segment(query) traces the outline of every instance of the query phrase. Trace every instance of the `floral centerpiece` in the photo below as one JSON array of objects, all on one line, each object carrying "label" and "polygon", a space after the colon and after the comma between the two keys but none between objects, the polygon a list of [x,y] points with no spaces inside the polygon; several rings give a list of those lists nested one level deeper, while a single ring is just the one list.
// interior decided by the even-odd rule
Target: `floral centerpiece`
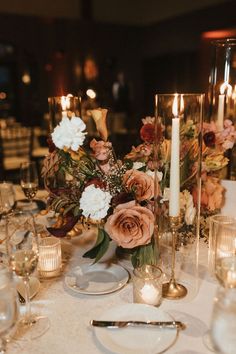
[{"label": "floral centerpiece", "polygon": [[57,224],[47,230],[55,236],[64,237],[78,222],[86,226],[91,224],[96,225],[98,231],[96,245],[84,255],[93,258],[97,261],[102,257],[109,247],[109,243],[112,239],[121,247],[132,251],[132,262],[134,266],[146,263],[152,264],[156,262],[154,231],[154,217],[153,208],[154,186],[153,168],[147,165],[139,170],[140,164],[136,164],[126,157],[122,161],[117,159],[113,150],[112,145],[108,140],[106,121],[107,109],[97,109],[90,112],[96,124],[97,129],[101,140],[92,139],[86,146],[86,127],[83,121],[78,117],[68,118],[64,116],[60,123],[54,130],[49,141],[49,153],[45,159],[42,172],[45,182],[45,186],[49,193],[49,205],[57,214]]},{"label": "floral centerpiece", "polygon": [[[169,179],[170,156],[170,139],[165,138],[165,127],[160,124],[155,128],[155,119],[151,116],[142,120],[143,124],[140,131],[141,144],[135,147],[121,160],[117,159],[111,143],[108,139],[106,124],[107,109],[97,109],[89,111],[96,124],[100,139],[87,142],[85,124],[79,117],[63,118],[59,125],[55,128],[49,140],[49,153],[45,159],[42,172],[45,182],[45,186],[49,192],[49,207],[55,211],[57,216],[57,223],[47,230],[54,235],[62,238],[79,223],[85,226],[91,224],[96,225],[98,231],[95,246],[83,256],[99,260],[107,251],[110,241],[114,240],[118,246],[131,251],[132,255],[131,261],[134,266],[145,264],[155,264],[157,260],[157,251],[154,232],[155,228],[154,205],[154,177],[155,181],[155,196],[158,202],[155,210],[156,216],[168,216],[168,207],[169,189],[165,182]],[[222,206],[224,190],[220,183],[218,172],[228,164],[228,160],[225,156],[226,150],[232,148],[236,140],[236,133],[231,120],[225,120],[223,131],[218,131],[214,123],[204,123],[202,133],[203,139],[201,203],[203,214],[207,216],[217,211]],[[196,149],[198,136],[194,124],[190,120],[181,127],[181,135],[184,142],[184,149],[179,153],[184,156],[184,162],[181,166],[181,178],[182,182],[180,195],[181,209],[184,219],[183,233],[191,233],[196,213],[197,186],[196,181]],[[192,172],[189,176],[185,171],[185,163]],[[156,217],[159,223],[164,219]]]}]

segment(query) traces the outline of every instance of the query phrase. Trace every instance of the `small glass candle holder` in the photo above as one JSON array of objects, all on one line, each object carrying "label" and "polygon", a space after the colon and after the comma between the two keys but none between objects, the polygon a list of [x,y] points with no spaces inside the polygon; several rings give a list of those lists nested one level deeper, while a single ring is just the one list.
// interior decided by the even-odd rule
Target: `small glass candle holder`
[{"label": "small glass candle holder", "polygon": [[62,260],[61,253],[61,243],[59,239],[53,236],[52,236],[41,239],[39,247],[39,260],[38,267],[39,275],[44,278],[54,277],[59,275],[61,271]]},{"label": "small glass candle holder", "polygon": [[235,256],[236,248],[236,219],[232,217],[218,214],[220,215],[215,215],[210,218],[209,233],[209,243],[208,264],[211,275],[216,275],[218,279],[224,284],[224,276],[222,272],[225,274],[225,269],[228,264],[226,260],[224,267],[222,261],[228,258]]},{"label": "small glass candle holder", "polygon": [[161,302],[162,296],[162,273],[161,269],[155,266],[151,265],[145,265],[141,267],[134,269],[133,276],[133,301],[136,303],[142,303],[155,306],[159,306]]}]

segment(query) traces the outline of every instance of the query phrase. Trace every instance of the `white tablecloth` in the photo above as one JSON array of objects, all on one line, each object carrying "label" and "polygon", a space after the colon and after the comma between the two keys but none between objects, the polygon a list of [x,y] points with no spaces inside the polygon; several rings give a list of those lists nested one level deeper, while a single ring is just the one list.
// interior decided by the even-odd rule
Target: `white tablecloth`
[{"label": "white tablecloth", "polygon": [[[121,304],[132,303],[132,284],[130,281],[126,286],[120,290],[111,294],[95,296],[78,294],[69,289],[65,286],[64,279],[65,274],[75,266],[88,261],[82,257],[83,253],[89,248],[94,240],[92,231],[83,234],[71,240],[62,240],[63,248],[66,252],[64,255],[68,256],[67,262],[60,278],[41,281],[41,289],[32,301],[32,309],[37,313],[48,316],[51,322],[50,329],[42,336],[30,342],[24,341],[20,341],[17,348],[12,344],[8,344],[8,352],[20,354],[77,354],[97,354],[99,353],[110,354],[97,340],[94,334],[94,330],[89,325],[89,320],[98,318],[103,311]],[[210,321],[214,295],[218,284],[208,276],[206,264],[206,248],[203,244],[201,248],[202,252],[200,255],[200,282],[199,293],[190,303],[183,300],[169,301],[171,300],[164,300],[159,308],[173,315],[176,320],[181,320],[187,325],[187,329],[180,332],[176,343],[166,352],[170,354],[207,354],[212,352],[207,350],[203,343],[203,335],[208,329]]]}]

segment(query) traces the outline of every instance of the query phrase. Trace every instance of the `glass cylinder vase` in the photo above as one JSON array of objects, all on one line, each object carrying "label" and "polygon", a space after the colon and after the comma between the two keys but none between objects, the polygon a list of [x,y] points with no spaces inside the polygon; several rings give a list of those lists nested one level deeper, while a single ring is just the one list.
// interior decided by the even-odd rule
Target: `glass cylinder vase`
[{"label": "glass cylinder vase", "polygon": [[81,97],[77,97],[69,94],[69,95],[65,96],[61,96],[51,97],[48,98],[49,110],[50,131],[52,131],[58,124],[62,119],[64,117],[72,118],[70,117],[75,116],[81,117]]},{"label": "glass cylinder vase", "polygon": [[155,208],[156,221],[159,235],[159,243],[161,259],[161,266],[163,270],[165,281],[168,283],[174,275],[176,282],[183,284],[187,291],[185,299],[191,300],[196,294],[198,289],[198,264],[199,242],[200,214],[201,172],[201,158],[202,144],[201,133],[204,95],[200,94],[158,94],[156,97],[156,121],[155,125],[156,135],[155,153],[156,169]]},{"label": "glass cylinder vase", "polygon": [[[229,124],[236,125],[236,39],[232,38],[228,39],[221,39],[212,42],[212,63],[209,78],[209,85],[207,105],[207,118],[209,122],[212,121],[216,123],[216,127],[219,132],[223,131],[225,128],[229,129]],[[236,179],[235,165],[236,163],[236,147],[229,149],[226,154],[227,158],[229,158],[230,162],[224,172],[222,178]]]}]

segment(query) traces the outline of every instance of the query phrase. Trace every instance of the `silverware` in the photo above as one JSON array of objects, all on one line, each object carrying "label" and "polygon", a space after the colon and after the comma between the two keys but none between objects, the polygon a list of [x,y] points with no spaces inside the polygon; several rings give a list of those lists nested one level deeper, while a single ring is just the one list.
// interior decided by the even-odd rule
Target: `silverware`
[{"label": "silverware", "polygon": [[18,297],[21,304],[25,304],[25,298],[21,295],[19,291],[17,290]]},{"label": "silverware", "polygon": [[156,326],[162,328],[170,328],[175,329],[175,328],[183,330],[186,328],[185,324],[179,321],[134,321],[130,320],[122,321],[109,321],[95,320],[91,320],[90,323],[93,326],[111,328],[123,328],[129,326]]}]

